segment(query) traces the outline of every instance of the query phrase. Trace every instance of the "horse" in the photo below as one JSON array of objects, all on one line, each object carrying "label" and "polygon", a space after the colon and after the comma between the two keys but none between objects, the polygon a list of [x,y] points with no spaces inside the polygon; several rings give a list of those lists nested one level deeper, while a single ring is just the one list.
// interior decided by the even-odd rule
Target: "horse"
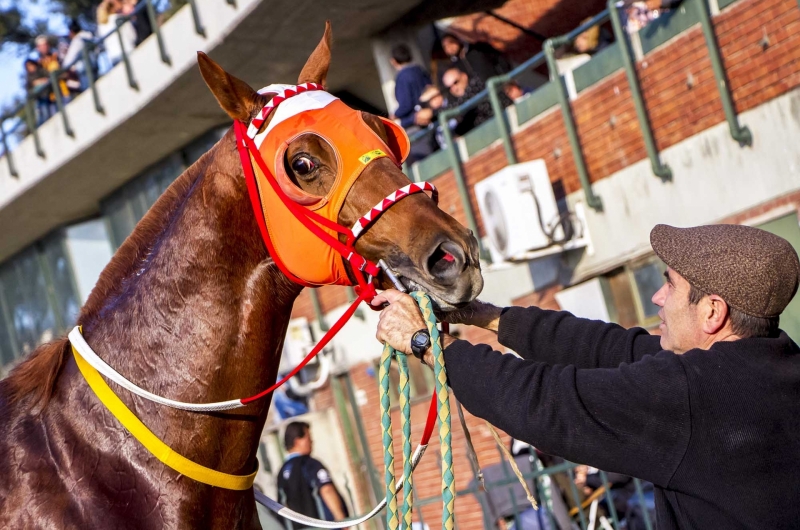
[{"label": "horse", "polygon": [[[89,345],[114,369],[155,394],[186,402],[207,402],[249,395],[275,382],[292,304],[303,288],[282,273],[264,245],[250,203],[232,129],[168,188],[124,242],[100,276],[77,320]],[[150,528],[259,528],[253,490],[235,491],[199,483],[162,464],[128,433],[94,395],[81,374],[65,337],[35,349],[0,385],[0,528]],[[465,306],[481,292],[482,280],[475,237],[422,193],[406,197],[377,220],[356,244],[356,250],[372,262],[383,259],[412,285],[424,288],[443,309]],[[229,412],[201,413],[177,410],[143,400],[111,382],[111,389],[155,435],[180,454],[200,464],[230,474],[247,474],[255,469],[257,448],[269,407],[269,398]],[[337,222],[347,227],[388,194],[410,183],[399,167],[386,157],[370,163],[347,195]],[[232,119],[249,123],[271,97],[260,94],[199,51],[198,63],[202,76],[220,105]],[[319,195],[330,186],[338,162],[327,143],[307,134],[291,141],[286,151],[287,160],[301,153],[315,162],[316,171],[308,172],[308,163],[286,165],[293,182],[305,192]],[[300,73],[298,83],[325,83],[331,57],[331,32],[329,26]],[[383,120],[363,112],[363,120],[380,138],[388,139]],[[392,286],[382,276],[377,287]]]}]

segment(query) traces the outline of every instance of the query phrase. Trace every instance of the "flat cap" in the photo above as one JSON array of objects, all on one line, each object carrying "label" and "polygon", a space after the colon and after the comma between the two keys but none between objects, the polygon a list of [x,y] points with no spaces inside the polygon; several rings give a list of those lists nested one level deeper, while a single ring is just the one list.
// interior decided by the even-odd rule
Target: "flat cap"
[{"label": "flat cap", "polygon": [[650,239],[653,250],[666,264],[686,279],[690,284],[706,293],[719,295],[730,306],[754,317],[772,317],[780,315],[797,292],[800,281],[800,264],[797,253],[788,241],[778,236],[757,228],[741,225],[711,225],[687,228],[680,228],[659,224],[651,230]]}]

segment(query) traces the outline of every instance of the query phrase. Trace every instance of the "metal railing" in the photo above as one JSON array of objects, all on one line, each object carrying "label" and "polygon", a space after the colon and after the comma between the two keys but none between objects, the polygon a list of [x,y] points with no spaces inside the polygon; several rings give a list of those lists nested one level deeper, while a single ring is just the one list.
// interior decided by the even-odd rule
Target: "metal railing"
[{"label": "metal railing", "polygon": [[[104,43],[109,39],[119,39],[120,61],[124,66],[129,86],[138,91],[138,86],[130,59],[131,45],[125,42],[120,28],[139,15],[146,15],[149,20],[153,36],[157,41],[161,59],[165,63],[171,66],[171,59],[166,48],[157,11],[153,0],[142,0],[130,15],[120,16],[116,21],[117,27],[108,33],[92,39],[85,39],[81,55],[72,61],[49,73],[49,82],[27,90],[23,102],[4,116],[0,117],[0,144],[12,177],[18,177],[19,173],[14,161],[13,150],[9,145],[8,134],[17,134],[23,138],[28,135],[33,136],[36,154],[43,159],[46,155],[38,138],[38,128],[57,114],[61,116],[65,134],[71,137],[75,137],[67,111],[69,101],[65,99],[61,83],[77,66],[82,65],[88,86],[81,86],[82,91],[91,90],[95,111],[101,114],[105,113],[96,82],[103,76],[114,69],[115,64],[102,73],[98,70],[98,61],[101,56]],[[35,102],[39,99],[50,98],[51,94],[57,110],[43,119],[36,115]],[[187,0],[192,13],[195,30],[202,38],[206,35],[195,0]],[[8,129],[5,124],[11,120],[17,121]],[[24,123],[25,131],[19,131]],[[235,5],[231,0],[227,3]]]},{"label": "metal railing", "polygon": [[[601,486],[589,495],[582,495],[576,484],[575,470],[579,465],[568,461],[545,468],[534,454],[528,456],[531,471],[521,472],[538,501],[537,517],[548,521],[540,527],[556,530],[562,527],[559,521],[569,517],[570,528],[588,529],[605,527],[599,521],[598,508],[601,504],[608,524],[615,530],[627,528],[625,519],[629,514],[619,514],[615,506],[614,491],[605,471],[600,471]],[[481,506],[484,530],[492,530],[498,528],[499,519],[512,519],[515,529],[525,528],[520,517],[529,507],[522,491],[514,492],[515,488],[521,489],[517,478],[506,461],[502,451],[497,447],[501,462],[503,477],[492,481],[486,481],[482,486],[477,474],[473,474],[473,479],[468,487],[457,491],[456,498],[473,495]],[[627,502],[638,507],[638,514],[647,530],[653,530],[653,523],[641,479],[631,478],[636,494]],[[415,521],[424,527],[425,523],[422,507],[441,503],[441,494],[422,498],[415,497],[414,504]],[[492,499],[494,495],[508,495],[511,513],[499,513]],[[560,496],[560,504],[555,501],[554,496]],[[456,515],[456,528],[459,523]],[[560,476],[561,480],[553,480]]]},{"label": "metal railing", "polygon": [[[508,73],[490,78],[486,81],[486,89],[477,94],[457,107],[443,110],[438,115],[438,125],[444,139],[444,148],[458,188],[462,205],[469,228],[477,234],[477,222],[469,196],[461,157],[457,142],[448,124],[449,120],[461,117],[488,98],[491,104],[499,136],[509,165],[518,162],[513,139],[514,128],[508,117],[500,99],[499,92],[503,86],[528,71],[547,64],[551,83],[556,82],[556,93],[580,182],[588,205],[598,211],[602,210],[602,200],[593,192],[564,77],[559,71],[555,58],[555,49],[572,43],[581,33],[610,21],[619,50],[622,66],[627,78],[645,148],[654,175],[665,181],[672,179],[672,169],[662,161],[658,150],[636,70],[636,62],[642,58],[637,56],[631,44],[631,39],[621,22],[617,0],[609,0],[607,9],[565,35],[551,38],[544,42],[543,50]],[[748,127],[740,125],[728,84],[710,13],[709,0],[684,0],[683,5],[697,3],[698,21],[701,25],[722,105],[732,138],[743,146],[752,145],[752,135]],[[412,135],[411,140],[415,142],[432,133],[430,128]],[[413,167],[407,167],[407,173],[417,178]],[[529,98],[542,97],[535,91]]]}]

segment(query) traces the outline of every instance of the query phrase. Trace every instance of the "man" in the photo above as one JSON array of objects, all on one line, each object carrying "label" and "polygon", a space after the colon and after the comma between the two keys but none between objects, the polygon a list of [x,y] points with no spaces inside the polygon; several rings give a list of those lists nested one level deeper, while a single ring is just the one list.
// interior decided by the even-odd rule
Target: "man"
[{"label": "man", "polygon": [[[616,325],[576,318],[568,313],[516,307],[502,309],[478,302],[452,319],[496,331],[500,342],[517,352],[522,359],[444,336],[445,362],[452,391],[468,410],[545,452],[602,469],[638,477],[654,483],[658,529],[798,528],[800,505],[794,497],[800,489],[800,349],[779,327],[779,316],[797,291],[800,273],[797,254],[786,240],[756,228],[734,225],[718,225],[681,229],[657,224],[650,237],[653,250],[668,266],[665,285],[652,297],[659,310],[661,337],[648,335],[643,329],[626,330]],[[416,353],[431,356],[419,331],[424,325],[414,302],[397,291],[387,291],[373,303],[391,302],[381,315],[377,338],[408,354],[414,336]]]},{"label": "man", "polygon": [[506,58],[488,42],[477,42],[469,44],[465,43],[453,33],[445,33],[440,40],[442,49],[449,59],[449,66],[445,68],[456,67],[465,72],[471,77],[476,77],[484,83],[491,77],[506,73],[511,70],[511,66]]},{"label": "man", "polygon": [[409,48],[403,43],[392,48],[390,63],[397,72],[395,83],[395,96],[398,106],[394,116],[400,120],[401,126],[410,132],[416,130],[415,126],[424,126],[428,123],[418,123],[415,107],[418,105],[419,99],[424,90],[431,84],[430,78],[422,67],[412,63],[412,57]]},{"label": "man", "polygon": [[[284,445],[288,452],[286,459],[278,474],[278,487],[282,500],[288,508],[305,515],[330,521],[346,519],[347,515],[346,507],[327,470],[322,463],[310,456],[313,445],[308,422],[292,422],[287,425],[284,435]],[[294,528],[306,528],[303,526],[295,524]]]}]

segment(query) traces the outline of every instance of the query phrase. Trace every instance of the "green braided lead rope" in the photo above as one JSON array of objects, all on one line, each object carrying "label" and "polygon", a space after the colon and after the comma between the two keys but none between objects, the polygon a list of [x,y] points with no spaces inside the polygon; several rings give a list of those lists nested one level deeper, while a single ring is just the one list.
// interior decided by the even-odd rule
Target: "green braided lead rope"
[{"label": "green braided lead rope", "polygon": [[408,360],[406,355],[396,355],[400,375],[399,379],[400,397],[401,421],[403,440],[403,499],[401,529],[412,530],[413,493],[412,470],[412,452],[410,410],[410,389]]},{"label": "green braided lead rope", "polygon": [[[381,359],[379,375],[382,431],[383,435],[386,492],[387,498],[387,530],[398,530],[402,522],[406,530],[411,530],[413,497],[412,488],[412,469],[410,427],[410,389],[408,374],[407,356],[398,353],[386,344]],[[410,295],[417,301],[431,337],[434,361],[435,390],[437,397],[440,426],[439,433],[442,458],[442,493],[443,501],[442,524],[443,530],[454,530],[455,485],[453,469],[451,418],[443,351],[431,301],[425,293],[415,292]],[[398,517],[394,468],[394,458],[389,396],[391,359],[397,356],[400,374],[400,401],[403,441],[404,478],[403,482],[404,500],[402,508],[402,519]]]},{"label": "green braided lead rope", "polygon": [[455,497],[456,496],[453,466],[451,416],[447,383],[447,376],[444,364],[444,354],[441,345],[441,340],[430,298],[423,292],[414,292],[410,294],[418,302],[423,317],[430,333],[434,360],[435,389],[438,401],[439,432],[442,462],[442,495],[443,499],[442,526],[443,530],[454,530]]},{"label": "green braided lead rope", "polygon": [[397,501],[395,491],[394,454],[391,424],[389,387],[391,360],[395,352],[387,343],[382,353],[379,374],[382,439],[384,450],[385,481],[387,505],[386,520],[388,530],[396,530],[399,525],[397,510]]}]

